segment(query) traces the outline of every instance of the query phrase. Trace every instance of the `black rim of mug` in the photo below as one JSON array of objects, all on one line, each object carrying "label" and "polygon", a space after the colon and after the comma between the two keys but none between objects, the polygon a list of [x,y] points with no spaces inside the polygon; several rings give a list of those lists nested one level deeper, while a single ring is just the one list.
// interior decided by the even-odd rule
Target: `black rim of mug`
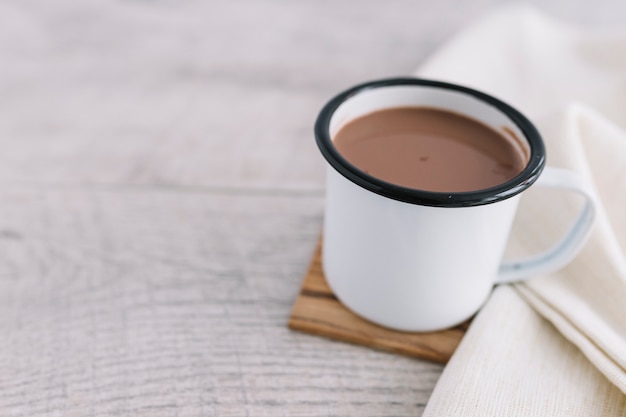
[{"label": "black rim of mug", "polygon": [[[525,116],[511,106],[498,99],[482,92],[463,86],[445,82],[416,78],[389,78],[360,84],[340,93],[330,100],[321,110],[316,121],[314,129],[317,144],[323,156],[336,171],[352,182],[374,193],[396,200],[413,204],[438,207],[468,207],[489,204],[509,198],[522,192],[536,181],[544,168],[546,156],[543,141],[537,129]],[[332,116],[339,106],[352,97],[367,90],[392,86],[424,86],[450,90],[470,95],[489,105],[493,106],[508,117],[522,132],[530,147],[529,161],[523,171],[511,180],[490,188],[467,192],[446,193],[427,191],[405,187],[384,181],[367,174],[346,160],[335,148],[330,137],[329,128]]]}]

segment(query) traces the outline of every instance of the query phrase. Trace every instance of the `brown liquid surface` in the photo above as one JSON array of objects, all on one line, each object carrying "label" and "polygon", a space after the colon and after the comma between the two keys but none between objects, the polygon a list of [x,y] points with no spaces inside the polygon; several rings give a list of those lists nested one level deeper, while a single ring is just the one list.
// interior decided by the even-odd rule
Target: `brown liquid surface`
[{"label": "brown liquid surface", "polygon": [[492,187],[508,181],[520,173],[526,165],[526,156],[518,145],[493,129],[473,119],[453,112],[425,107],[400,107],[373,112],[349,122],[338,131],[333,140],[338,151],[352,164],[369,174],[385,181],[410,188],[440,192],[463,192],[479,190]]}]

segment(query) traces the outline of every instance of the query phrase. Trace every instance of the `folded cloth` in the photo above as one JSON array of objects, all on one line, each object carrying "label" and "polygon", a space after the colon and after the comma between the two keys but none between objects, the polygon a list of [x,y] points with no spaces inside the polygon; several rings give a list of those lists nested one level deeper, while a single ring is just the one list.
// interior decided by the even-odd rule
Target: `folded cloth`
[{"label": "folded cloth", "polygon": [[[464,340],[441,376],[425,412],[424,416],[561,416],[626,416],[626,33],[582,29],[548,18],[532,7],[518,4],[497,10],[456,37],[417,71],[417,76],[459,83],[485,91],[515,106],[536,123],[546,143],[548,165],[567,168],[578,172],[593,183],[600,200],[596,224],[588,242],[572,263],[556,273],[532,278],[525,282],[497,288],[470,328]],[[576,213],[577,199],[564,193],[531,188],[523,197],[511,238],[509,252],[517,256],[530,255],[558,240]]]},{"label": "folded cloth", "polygon": [[611,417],[624,416],[626,411],[626,396],[614,385],[609,382],[584,356],[579,349],[559,334],[550,323],[537,314],[510,286],[501,286],[492,296],[472,324],[462,343],[445,369],[428,403],[424,416],[450,417],[499,416],[549,417],[562,416],[585,417],[596,416]]}]

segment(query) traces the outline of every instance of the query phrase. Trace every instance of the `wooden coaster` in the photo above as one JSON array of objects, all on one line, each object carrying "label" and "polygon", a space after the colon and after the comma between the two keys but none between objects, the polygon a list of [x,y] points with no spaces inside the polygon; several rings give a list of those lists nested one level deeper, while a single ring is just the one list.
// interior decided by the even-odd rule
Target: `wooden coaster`
[{"label": "wooden coaster", "polygon": [[294,304],[289,321],[288,326],[292,329],[330,338],[392,352],[421,358],[441,363],[446,363],[460,342],[469,325],[469,321],[454,328],[438,332],[424,333],[412,333],[396,331],[384,328],[358,317],[341,304],[335,296],[328,285],[323,274],[321,260],[321,242],[317,247],[306,275],[299,295]]}]

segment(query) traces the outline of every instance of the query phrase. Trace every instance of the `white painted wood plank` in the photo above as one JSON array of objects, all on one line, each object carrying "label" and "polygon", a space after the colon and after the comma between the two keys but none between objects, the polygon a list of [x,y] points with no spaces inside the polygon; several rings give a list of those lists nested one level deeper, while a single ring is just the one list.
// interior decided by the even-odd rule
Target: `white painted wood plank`
[{"label": "white painted wood plank", "polygon": [[[198,1],[60,1],[33,0],[0,2],[0,180],[75,183],[154,183],[244,187],[319,188],[323,185],[322,164],[312,140],[312,124],[321,105],[339,90],[368,79],[408,74],[433,50],[462,25],[500,2],[496,0],[474,2],[442,1],[334,2],[298,2],[242,0],[232,2]],[[626,14],[623,1],[609,0],[606,7],[589,7],[587,1],[535,0],[542,7],[579,20],[623,22]]]},{"label": "white painted wood plank", "polygon": [[218,416],[227,415],[415,415],[424,406],[441,366],[288,331],[286,322],[320,226],[320,197],[227,196],[142,190],[50,190],[20,188],[0,191],[0,325],[0,415],[98,415]]}]

